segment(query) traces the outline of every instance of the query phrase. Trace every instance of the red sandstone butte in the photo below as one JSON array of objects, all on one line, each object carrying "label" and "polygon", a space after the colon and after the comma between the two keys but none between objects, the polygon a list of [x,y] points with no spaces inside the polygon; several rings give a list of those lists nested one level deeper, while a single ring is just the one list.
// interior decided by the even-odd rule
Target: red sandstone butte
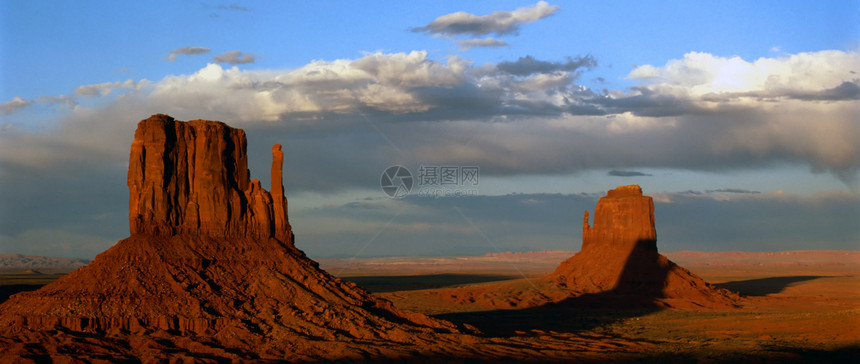
[{"label": "red sandstone butte", "polygon": [[738,307],[741,298],[736,294],[711,285],[689,271],[676,265],[658,252],[653,199],[644,195],[638,185],[616,187],[599,200],[595,209],[593,225],[589,225],[587,210],[584,217],[582,249],[559,265],[553,272],[537,280],[520,280],[497,283],[438,289],[423,293],[422,299],[453,304],[475,310],[491,308],[495,309],[530,308],[542,306],[561,309],[564,314],[576,315],[580,308],[633,308],[639,310],[650,310],[666,308],[691,309],[733,309]]},{"label": "red sandstone butte", "polygon": [[[374,296],[354,284],[332,276],[295,248],[282,185],[282,154],[280,145],[273,146],[272,185],[270,193],[248,175],[245,132],[220,122],[197,120],[183,123],[163,114],[139,122],[131,148],[128,177],[130,236],[96,257],[91,263],[38,290],[16,294],[0,306],[0,344],[6,354],[26,358],[83,354],[83,358],[166,358],[172,353],[193,353],[204,357],[228,359],[326,360],[405,355],[416,350],[414,346],[455,341],[438,335],[459,332],[451,323],[422,315],[401,312],[388,301]],[[457,340],[470,340],[468,335],[456,334]]]},{"label": "red sandstone butte", "polygon": [[274,237],[285,242],[292,242],[291,229],[286,217],[287,203],[283,193],[282,168],[283,155],[280,144],[273,147],[272,182],[271,193],[262,188],[259,180],[249,178],[250,173],[247,167],[246,140],[244,130],[232,128],[221,122],[203,121],[177,122],[168,116],[159,114],[139,123],[131,148],[128,177],[129,197],[129,220],[132,234],[167,235],[182,234],[263,238]]},{"label": "red sandstone butte", "polygon": [[670,261],[664,256],[658,253],[653,201],[650,196],[645,196],[638,185],[616,187],[599,200],[595,209],[593,226],[589,225],[588,211],[584,213],[582,250],[565,261],[552,273],[545,278],[575,292],[586,293],[610,292],[628,296],[646,297],[669,304],[685,301],[689,306],[734,306],[738,295],[712,286],[694,274]]}]

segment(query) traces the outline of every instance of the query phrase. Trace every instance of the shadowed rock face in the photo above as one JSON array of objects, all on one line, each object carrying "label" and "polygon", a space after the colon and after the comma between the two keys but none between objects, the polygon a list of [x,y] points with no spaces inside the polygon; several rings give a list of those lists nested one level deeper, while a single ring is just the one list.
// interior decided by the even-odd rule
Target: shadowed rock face
[{"label": "shadowed rock face", "polygon": [[643,196],[641,188],[637,185],[622,186],[608,192],[606,196],[600,199],[595,209],[594,220],[594,227],[590,227],[588,223],[588,214],[587,210],[584,218],[582,251],[594,249],[612,249],[621,252],[629,252],[635,248],[656,251],[656,235],[653,199],[649,196]]},{"label": "shadowed rock face", "polygon": [[131,148],[128,177],[130,230],[133,235],[139,233],[162,236],[181,234],[205,235],[215,237],[247,237],[264,238],[273,237],[286,242],[292,242],[292,236],[287,218],[287,203],[283,193],[281,165],[284,157],[279,144],[273,147],[272,194],[264,190],[258,180],[250,180],[247,166],[246,141],[244,130],[232,128],[223,123],[199,120],[187,122],[176,121],[169,116],[159,114],[142,121],[138,125]]},{"label": "shadowed rock face", "polygon": [[651,197],[643,195],[641,188],[637,184],[615,188],[600,199],[595,209],[593,226],[589,226],[588,215],[586,210],[583,225],[583,242],[581,251],[562,263],[555,271],[546,277],[575,292],[588,293],[612,292],[652,300],[679,299],[697,306],[733,306],[737,296],[727,291],[713,287],[694,274],[670,261],[664,256],[658,253],[653,201]]}]

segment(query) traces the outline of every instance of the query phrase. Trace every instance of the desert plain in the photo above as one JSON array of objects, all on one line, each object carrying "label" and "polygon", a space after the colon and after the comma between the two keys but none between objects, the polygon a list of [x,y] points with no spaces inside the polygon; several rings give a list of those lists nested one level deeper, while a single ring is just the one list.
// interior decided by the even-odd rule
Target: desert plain
[{"label": "desert plain", "polygon": [[530,288],[527,282],[546,275],[573,252],[543,252],[489,254],[482,257],[430,258],[377,258],[352,261],[322,260],[329,270],[343,269],[345,279],[353,280],[405,310],[413,310],[453,321],[473,324],[487,334],[531,340],[543,340],[549,337],[577,338],[583,350],[598,360],[625,360],[665,358],[721,362],[725,360],[758,361],[853,361],[860,353],[860,253],[852,251],[721,252],[688,252],[664,253],[667,257],[711,283],[741,294],[740,308],[732,309],[617,308],[594,305],[576,311],[554,310],[486,310],[482,304],[464,304],[444,295],[454,287],[468,287],[474,290],[508,280],[520,281],[525,295]]},{"label": "desert plain", "polygon": [[[853,362],[860,354],[860,251],[814,251],[773,252],[684,252],[664,253],[668,258],[717,286],[740,293],[740,307],[733,309],[616,308],[593,305],[576,310],[489,309],[479,303],[465,305],[444,295],[452,290],[470,289],[480,292],[481,288],[506,283],[520,283],[526,292],[531,288],[528,283],[546,275],[574,252],[560,251],[491,253],[484,256],[442,257],[398,257],[343,259],[319,259],[322,268],[358,284],[376,295],[389,300],[402,310],[419,312],[458,323],[471,325],[492,339],[519,342],[526,353],[531,343],[551,343],[582,351],[573,357],[557,356],[557,360],[580,359],[603,361],[646,361],[678,360],[690,362]],[[68,268],[41,262],[47,269],[37,270],[6,266],[0,277],[0,302],[17,292],[36,289],[68,273]]]}]

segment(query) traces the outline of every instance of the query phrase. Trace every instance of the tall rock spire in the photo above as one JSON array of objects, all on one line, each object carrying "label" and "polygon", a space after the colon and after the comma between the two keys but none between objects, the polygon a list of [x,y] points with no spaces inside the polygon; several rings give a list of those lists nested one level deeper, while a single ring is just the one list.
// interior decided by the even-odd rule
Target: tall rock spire
[{"label": "tall rock spire", "polygon": [[272,152],[271,185],[270,190],[273,202],[272,209],[273,207],[274,229],[275,236],[281,238],[279,234],[291,231],[287,216],[287,201],[284,196],[283,177],[283,173],[282,168],[284,156],[282,151],[282,147],[279,143],[272,146]]}]

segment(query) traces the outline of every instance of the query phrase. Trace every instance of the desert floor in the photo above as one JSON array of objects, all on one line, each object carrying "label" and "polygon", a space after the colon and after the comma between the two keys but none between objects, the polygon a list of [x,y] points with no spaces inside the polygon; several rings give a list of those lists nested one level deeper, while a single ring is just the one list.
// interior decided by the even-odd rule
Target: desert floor
[{"label": "desert floor", "polygon": [[[352,280],[372,292],[390,300],[401,309],[421,312],[478,329],[486,336],[527,346],[533,343],[556,342],[576,346],[592,354],[582,358],[600,360],[647,360],[682,359],[720,362],[728,360],[827,362],[855,362],[860,355],[860,263],[854,253],[836,259],[795,256],[769,259],[758,257],[708,257],[666,254],[672,259],[709,282],[740,293],[743,297],[742,306],[736,309],[670,309],[653,307],[611,308],[596,304],[576,309],[529,308],[489,309],[479,303],[469,304],[444,299],[446,290],[463,286],[478,291],[507,281],[521,286],[524,294],[535,288],[533,281],[551,271],[567,253],[550,253],[537,257],[384,258],[349,260],[320,260],[323,268],[345,279]],[[0,303],[16,292],[35,289],[62,276],[62,272],[30,272],[0,272]]]},{"label": "desert floor", "polygon": [[604,359],[643,359],[619,354],[640,351],[646,359],[682,358],[698,361],[748,359],[781,361],[785,360],[838,362],[860,360],[860,261],[855,253],[834,257],[832,253],[798,252],[784,256],[738,253],[734,255],[687,252],[666,255],[712,284],[740,293],[743,298],[741,307],[733,310],[640,308],[611,308],[593,304],[582,309],[521,309],[489,310],[478,303],[472,305],[445,299],[445,292],[456,287],[470,287],[476,291],[509,280],[519,280],[524,292],[536,288],[531,284],[554,269],[563,253],[550,252],[536,257],[419,258],[413,259],[382,258],[357,260],[347,264],[342,261],[327,261],[330,271],[342,271],[342,276],[391,301],[401,309],[416,311],[457,322],[471,324],[487,335],[501,337],[546,337],[571,336],[590,337],[606,344]]}]

